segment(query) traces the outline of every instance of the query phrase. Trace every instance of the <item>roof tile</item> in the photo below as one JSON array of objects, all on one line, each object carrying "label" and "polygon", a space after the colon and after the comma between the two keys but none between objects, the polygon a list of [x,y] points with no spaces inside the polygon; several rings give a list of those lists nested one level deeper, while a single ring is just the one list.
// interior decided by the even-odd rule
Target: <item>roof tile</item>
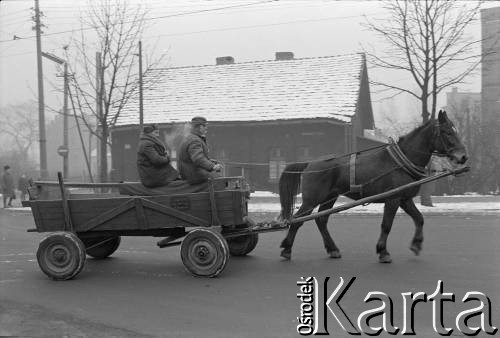
[{"label": "roof tile", "polygon": [[[258,61],[232,64],[153,69],[144,74],[144,94],[144,123],[173,123],[190,121],[193,115],[204,115],[211,121],[262,121],[296,119],[327,118],[348,122],[355,113],[364,58],[361,53],[354,54],[276,61]],[[138,95],[133,95],[117,120],[116,126],[135,125],[139,123]]]}]

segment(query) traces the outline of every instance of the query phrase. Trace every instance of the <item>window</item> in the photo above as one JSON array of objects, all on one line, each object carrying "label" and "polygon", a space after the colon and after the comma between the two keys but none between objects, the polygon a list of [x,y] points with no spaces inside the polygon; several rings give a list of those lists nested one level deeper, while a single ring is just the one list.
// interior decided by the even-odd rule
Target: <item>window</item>
[{"label": "window", "polygon": [[311,159],[311,151],[310,147],[306,146],[301,146],[297,148],[297,153],[296,155],[297,161],[306,161],[310,159]]},{"label": "window", "polygon": [[226,153],[225,149],[218,149],[215,153],[215,159],[222,163],[223,164],[223,168],[221,172],[222,176],[228,176],[229,169],[224,164],[229,161],[229,158],[227,152]]},{"label": "window", "polygon": [[286,162],[284,156],[283,156],[280,148],[271,148],[270,152],[269,169],[269,179],[273,181],[278,180],[281,174],[285,168],[286,166]]},{"label": "window", "polygon": [[178,169],[177,160],[177,151],[175,149],[171,149],[167,148],[167,152],[169,156],[171,165],[176,169]]}]

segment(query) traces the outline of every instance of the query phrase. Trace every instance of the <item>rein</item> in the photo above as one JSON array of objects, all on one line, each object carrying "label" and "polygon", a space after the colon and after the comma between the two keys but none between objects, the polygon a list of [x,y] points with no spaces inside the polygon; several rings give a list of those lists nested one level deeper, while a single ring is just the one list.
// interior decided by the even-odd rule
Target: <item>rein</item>
[{"label": "rein", "polygon": [[[308,164],[316,162],[320,162],[347,157],[357,156],[372,150],[383,148],[387,149],[394,161],[414,178],[419,179],[427,176],[425,172],[425,168],[414,164],[410,161],[402,151],[397,143],[391,138],[389,138],[389,145],[385,144],[368,148],[360,151],[351,152],[341,155],[329,154],[325,155],[318,159],[314,160],[292,162],[296,164]],[[240,168],[256,166],[270,166],[269,162],[238,162],[228,161],[222,163],[226,166]],[[282,171],[282,173],[301,174],[324,172],[344,165],[336,165],[320,170],[291,171],[287,170]],[[446,147],[440,131],[440,124],[437,122],[434,126],[434,132],[433,136],[437,137],[446,150]],[[454,149],[448,149],[447,153],[432,152],[434,156],[448,156],[448,153]],[[414,152],[425,153],[415,149]],[[288,165],[292,163],[285,162],[284,165]]]},{"label": "rein", "polygon": [[[359,154],[367,152],[373,150],[387,147],[386,143],[381,145],[372,147],[359,151],[348,153],[341,155],[329,154],[325,155],[318,159],[314,160],[285,163],[283,164],[288,165],[292,163],[299,164],[308,164],[316,162],[320,162],[332,160],[351,156],[353,154]],[[269,162],[233,162],[227,161],[229,162],[224,162],[224,165],[229,166],[235,167],[258,166],[269,166]],[[313,171],[282,171],[288,173],[305,173],[320,172],[329,170],[340,166],[336,165],[323,170]]]}]

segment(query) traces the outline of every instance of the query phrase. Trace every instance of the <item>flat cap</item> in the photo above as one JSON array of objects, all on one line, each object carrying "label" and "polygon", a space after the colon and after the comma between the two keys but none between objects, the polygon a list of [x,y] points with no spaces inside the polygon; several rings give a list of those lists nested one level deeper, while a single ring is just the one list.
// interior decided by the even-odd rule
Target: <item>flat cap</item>
[{"label": "flat cap", "polygon": [[147,134],[147,133],[151,133],[156,130],[158,130],[158,125],[156,124],[152,124],[150,125],[145,125],[143,128],[143,132]]},{"label": "flat cap", "polygon": [[207,120],[205,117],[197,116],[192,118],[191,123],[193,126],[200,125],[206,125],[208,121]]}]

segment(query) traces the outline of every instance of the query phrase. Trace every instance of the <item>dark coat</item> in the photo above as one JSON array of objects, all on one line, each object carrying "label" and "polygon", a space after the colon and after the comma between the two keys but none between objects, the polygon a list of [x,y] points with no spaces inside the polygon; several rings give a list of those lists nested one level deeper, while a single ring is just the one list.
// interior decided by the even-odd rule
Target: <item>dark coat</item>
[{"label": "dark coat", "polygon": [[1,188],[3,195],[8,196],[15,196],[15,192],[14,190],[15,188],[14,179],[11,173],[7,172],[4,172],[1,177]]},{"label": "dark coat", "polygon": [[208,155],[209,150],[205,138],[204,138],[194,133],[192,133],[183,140],[179,150],[179,171],[182,179],[186,180],[191,184],[196,184],[206,182],[208,178],[214,176],[213,168],[216,162],[216,161],[210,159]]},{"label": "dark coat", "polygon": [[164,145],[161,140],[151,134],[145,134],[141,135],[138,147],[137,160],[137,166],[141,183],[145,186],[150,188],[162,186],[166,185],[170,182],[179,178],[179,174],[177,170],[171,166],[169,158]]}]

